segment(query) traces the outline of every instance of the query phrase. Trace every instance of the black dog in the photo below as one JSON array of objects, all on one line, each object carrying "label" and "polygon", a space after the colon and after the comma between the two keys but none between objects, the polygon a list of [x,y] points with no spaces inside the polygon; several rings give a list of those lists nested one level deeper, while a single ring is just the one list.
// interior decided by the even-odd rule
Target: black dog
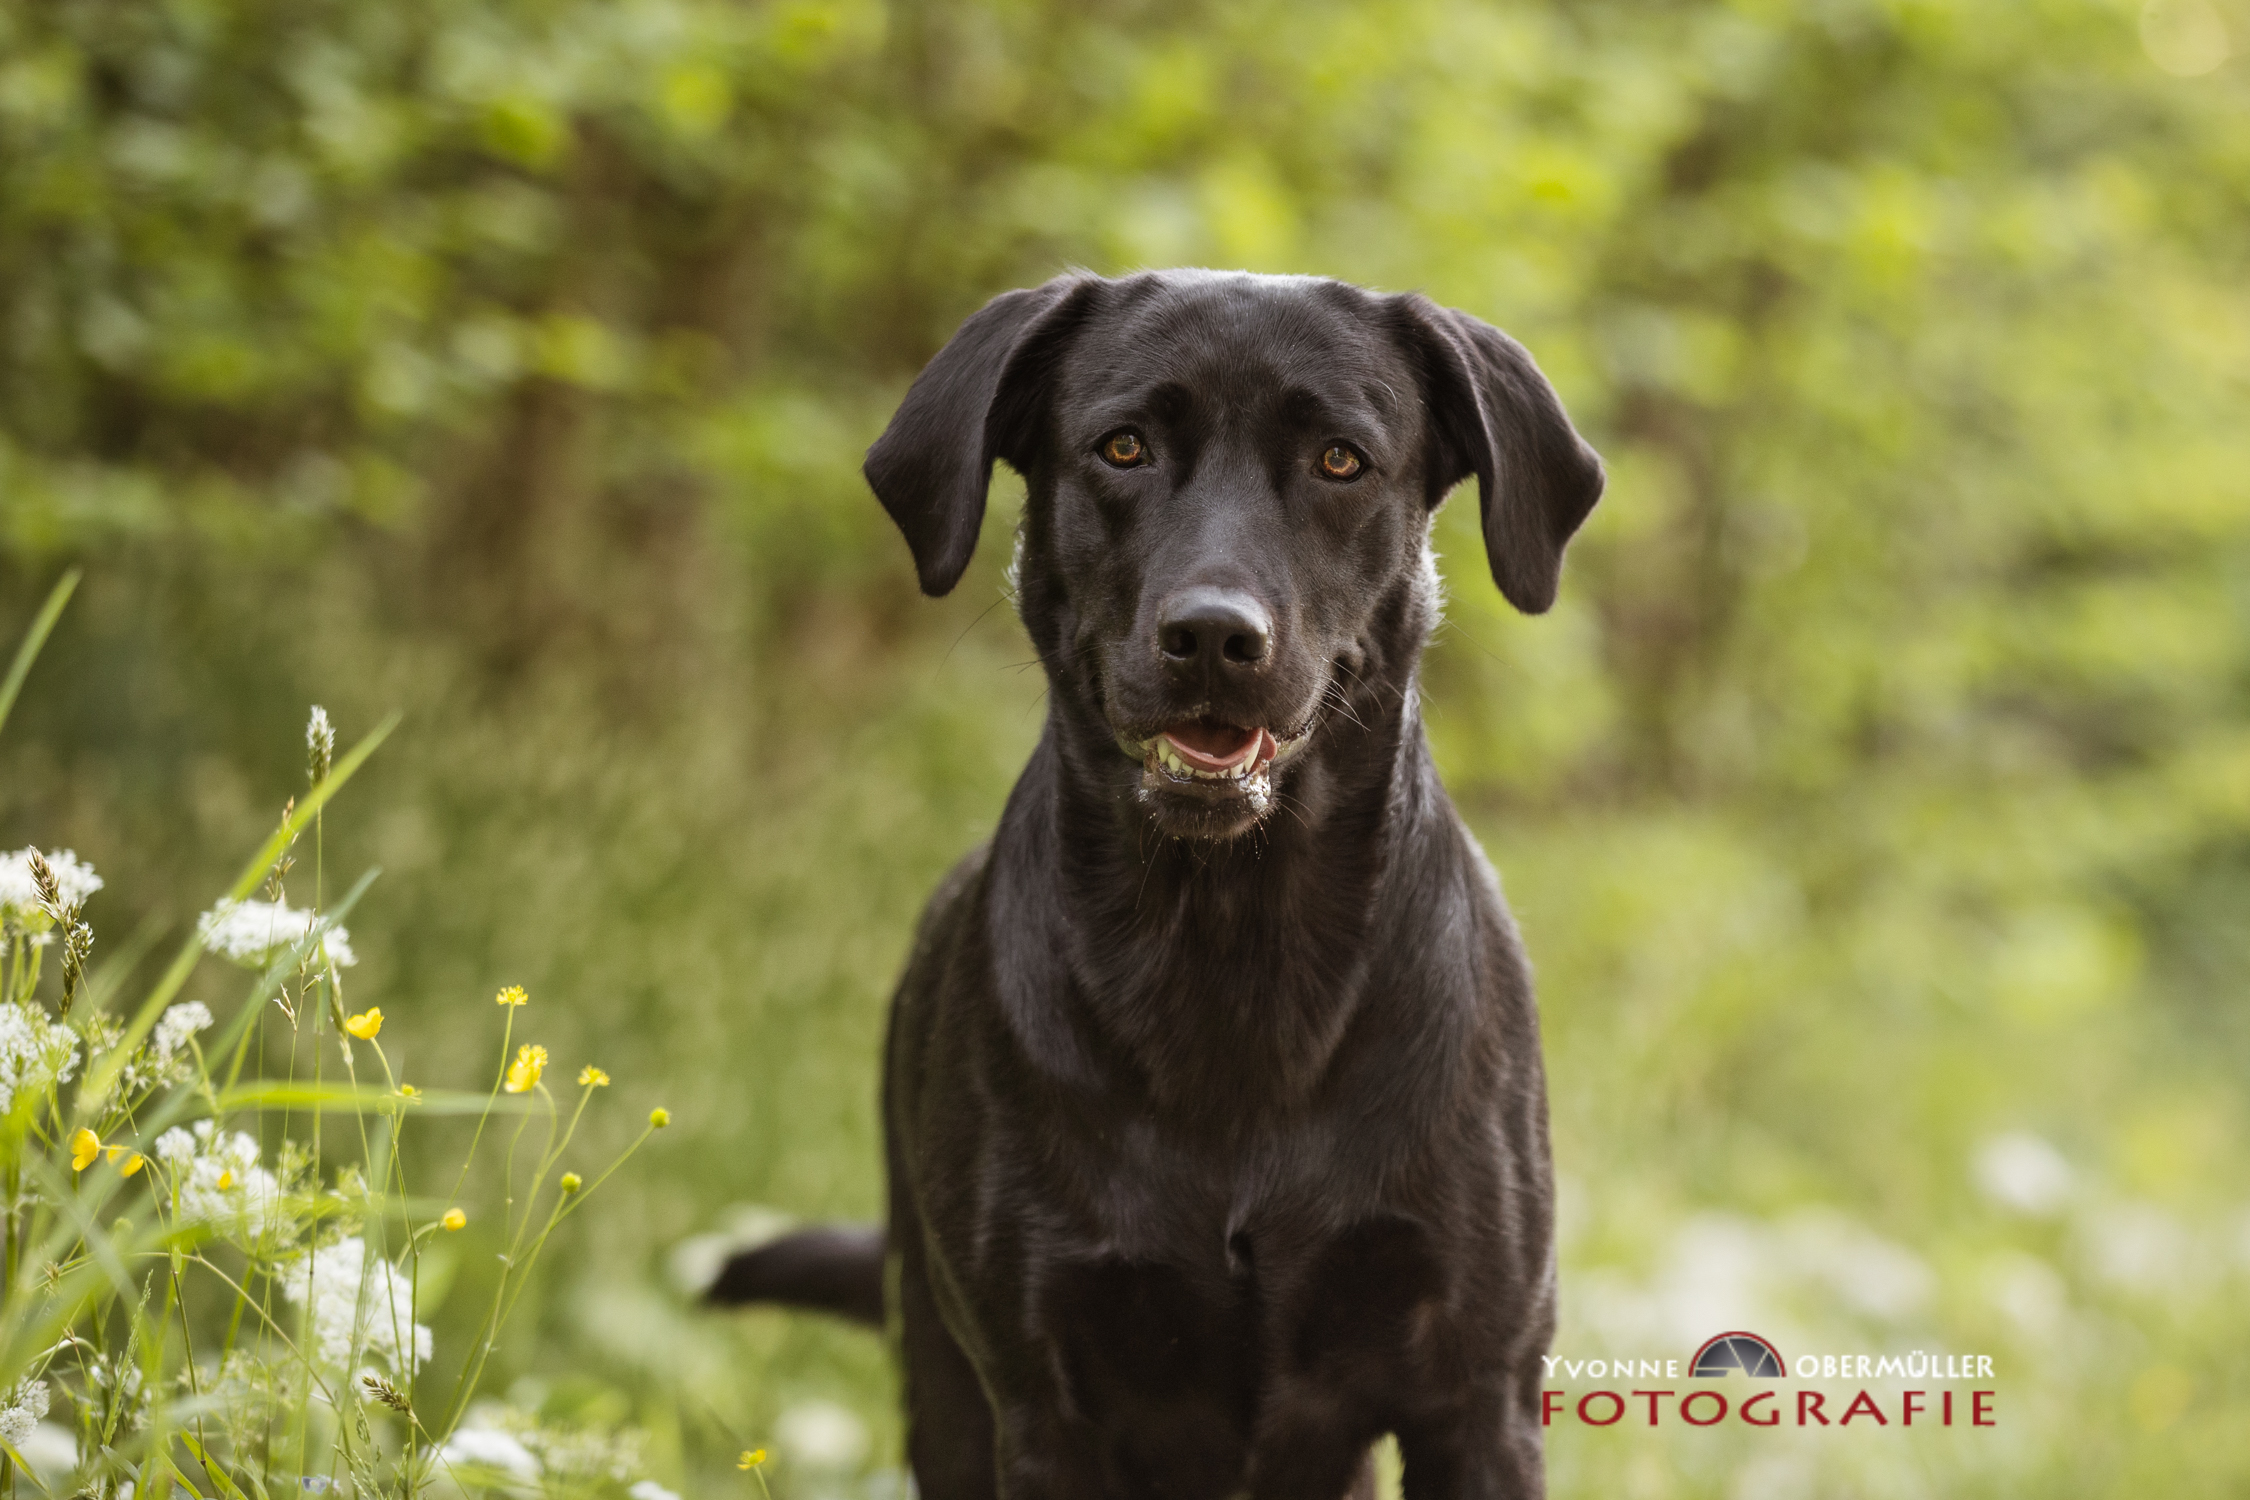
[{"label": "black dog", "polygon": [[1369,1446],[1395,1432],[1415,1499],[1536,1495],[1544,1489],[1538,1378],[1555,1319],[1549,1140],[1536,1014],[1526,962],[1493,874],[1437,780],[1417,712],[1417,661],[1441,605],[1428,537],[1433,510],[1460,479],[1477,476],[1490,568],[1507,599],[1531,613],[1553,602],[1565,545],[1602,493],[1604,473],[1526,351],[1488,325],[1425,300],[1312,279],[1169,271],[1117,280],[1072,275],[992,301],[932,360],[867,458],[867,479],[909,541],[925,593],[950,591],[973,552],[995,457],[1028,480],[1015,588],[1052,688],[1046,729],[989,846],[962,862],[931,901],[893,1007],[884,1090],[891,1206],[887,1233],[818,1230],[736,1258],[711,1292],[716,1301],[777,1300],[899,1320],[914,1469],[924,1500],[1143,1497],[1327,1500],[1373,1493]]}]

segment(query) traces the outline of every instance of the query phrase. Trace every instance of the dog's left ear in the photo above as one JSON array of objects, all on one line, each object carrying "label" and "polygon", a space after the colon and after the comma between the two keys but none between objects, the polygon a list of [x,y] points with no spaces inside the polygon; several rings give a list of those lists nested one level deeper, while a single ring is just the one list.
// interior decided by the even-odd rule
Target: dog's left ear
[{"label": "dog's left ear", "polygon": [[1453,486],[1473,473],[1479,481],[1482,527],[1492,574],[1505,598],[1525,613],[1544,613],[1556,598],[1564,549],[1604,491],[1605,475],[1601,459],[1573,428],[1557,395],[1526,350],[1506,334],[1467,314],[1441,307],[1417,294],[1399,298],[1408,342],[1421,359],[1424,392],[1435,430],[1429,464],[1429,502],[1434,506]]},{"label": "dog's left ear", "polygon": [[1004,457],[1021,472],[1037,425],[1034,409],[1046,358],[1102,280],[1088,275],[1064,275],[1035,288],[1002,293],[969,318],[917,377],[883,434],[868,451],[862,472],[909,544],[924,594],[941,597],[955,587],[973,554],[983,518],[993,461]]}]

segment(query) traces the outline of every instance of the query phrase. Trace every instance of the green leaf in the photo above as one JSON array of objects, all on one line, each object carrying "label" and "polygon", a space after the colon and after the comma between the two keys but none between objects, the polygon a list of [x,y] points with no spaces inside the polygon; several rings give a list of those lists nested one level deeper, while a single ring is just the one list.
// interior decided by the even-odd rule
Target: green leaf
[{"label": "green leaf", "polygon": [[269,1109],[304,1110],[348,1114],[457,1115],[481,1113],[488,1109],[496,1113],[522,1112],[532,1108],[532,1097],[504,1095],[494,1098],[473,1091],[431,1090],[407,1098],[378,1086],[295,1082],[262,1082],[231,1087],[219,1095],[220,1112]]}]

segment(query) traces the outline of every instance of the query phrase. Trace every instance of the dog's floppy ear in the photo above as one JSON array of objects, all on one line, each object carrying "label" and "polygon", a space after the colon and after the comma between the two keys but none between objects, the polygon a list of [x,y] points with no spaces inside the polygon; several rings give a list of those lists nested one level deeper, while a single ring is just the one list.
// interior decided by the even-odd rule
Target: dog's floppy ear
[{"label": "dog's floppy ear", "polygon": [[883,434],[869,450],[862,472],[909,544],[923,592],[932,597],[947,594],[957,584],[976,547],[994,460],[1002,457],[1021,470],[1036,427],[1030,408],[1041,384],[1042,353],[1071,325],[1100,278],[1068,274],[1034,288],[1003,293],[970,317],[917,377]]},{"label": "dog's floppy ear", "polygon": [[1482,526],[1491,572],[1504,596],[1524,613],[1544,613],[1556,598],[1564,548],[1602,494],[1606,478],[1600,458],[1576,433],[1552,387],[1523,346],[1481,320],[1414,295],[1401,298],[1409,339],[1421,357],[1425,393],[1435,431],[1428,476],[1432,505],[1471,473],[1479,482]]}]

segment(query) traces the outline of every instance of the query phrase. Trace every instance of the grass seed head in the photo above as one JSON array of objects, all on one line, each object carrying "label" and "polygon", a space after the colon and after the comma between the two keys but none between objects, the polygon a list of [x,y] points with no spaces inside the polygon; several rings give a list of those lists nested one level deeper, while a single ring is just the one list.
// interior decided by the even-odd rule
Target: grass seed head
[{"label": "grass seed head", "polygon": [[403,1413],[412,1413],[411,1399],[386,1378],[374,1373],[366,1373],[361,1376],[361,1382],[369,1398],[393,1410]]}]

